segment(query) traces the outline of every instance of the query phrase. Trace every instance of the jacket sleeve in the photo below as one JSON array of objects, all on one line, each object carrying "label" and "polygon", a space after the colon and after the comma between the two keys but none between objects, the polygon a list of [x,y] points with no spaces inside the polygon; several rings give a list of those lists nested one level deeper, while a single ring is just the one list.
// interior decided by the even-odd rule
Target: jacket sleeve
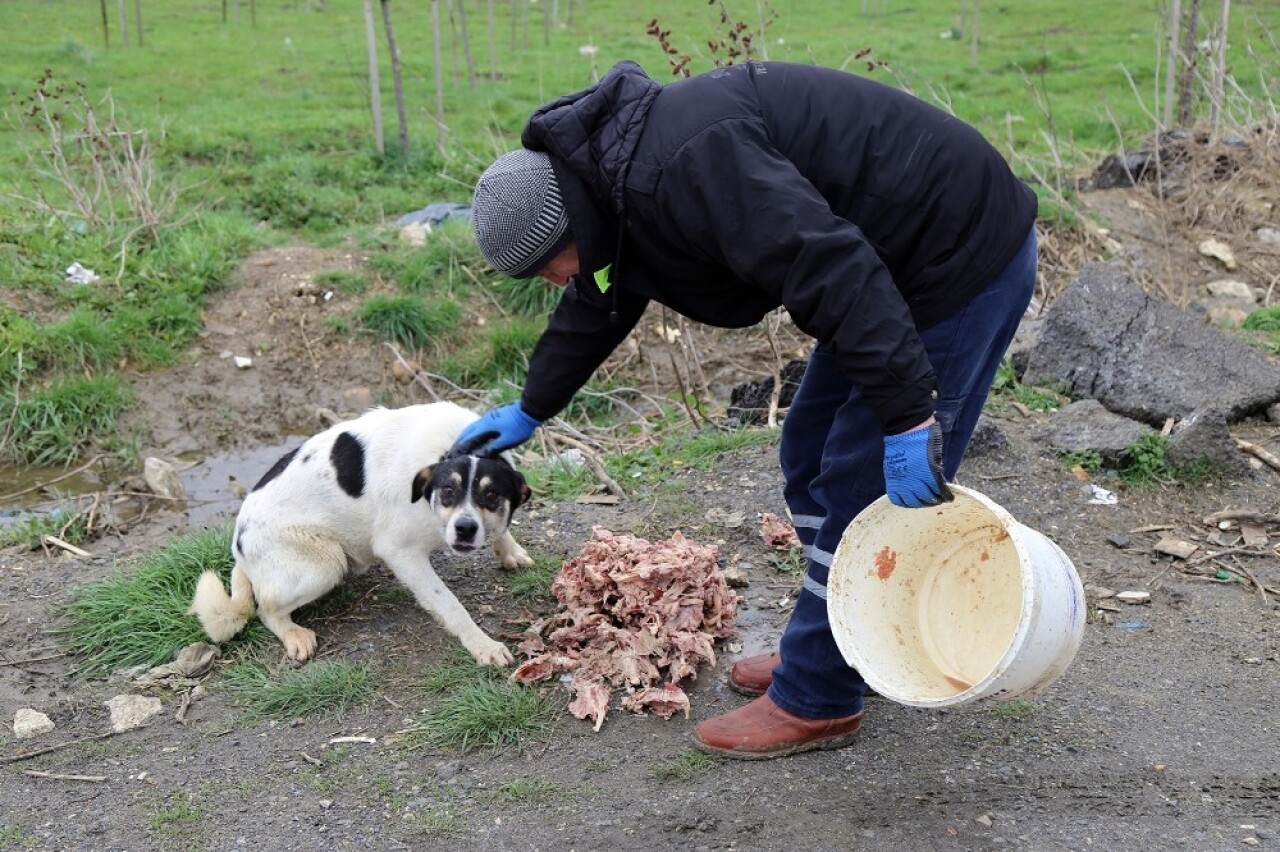
[{"label": "jacket sleeve", "polygon": [[530,357],[529,368],[521,399],[521,406],[530,416],[544,422],[566,408],[575,394],[633,329],[649,304],[647,298],[621,290],[614,284],[614,291],[603,296],[582,294],[576,281],[567,287]]},{"label": "jacket sleeve", "polygon": [[888,435],[914,427],[934,413],[937,381],[909,311],[890,273],[858,226],[834,213],[823,196],[769,140],[764,126],[756,119],[728,119],[712,125],[685,144],[665,166],[658,185],[659,209],[668,209],[667,221],[679,221],[681,231],[666,234],[690,251],[729,268],[738,278],[777,297],[800,329],[834,349],[840,369],[857,384]]}]

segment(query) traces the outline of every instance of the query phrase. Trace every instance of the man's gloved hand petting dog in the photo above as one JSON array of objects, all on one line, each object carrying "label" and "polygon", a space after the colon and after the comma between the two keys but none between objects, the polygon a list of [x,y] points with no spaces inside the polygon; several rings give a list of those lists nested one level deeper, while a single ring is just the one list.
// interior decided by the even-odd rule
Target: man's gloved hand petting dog
[{"label": "man's gloved hand petting dog", "polygon": [[808,562],[805,584],[776,652],[737,661],[729,683],[754,701],[698,724],[692,736],[698,748],[736,758],[759,759],[848,744],[862,723],[866,684],[841,657],[826,617],[826,582],[832,555],[851,519],[881,495],[908,509],[944,503],[998,366],[1034,291],[1036,277],[1035,196],[974,128],[904,92],[837,70],[775,62],[747,62],[662,86],[625,60],[592,87],[551,101],[534,112],[522,132],[522,148],[497,158],[474,187],[473,220],[478,246],[495,269],[517,278],[540,276],[565,290],[532,354],[521,401],[485,413],[462,437],[493,433],[486,450],[516,447],[567,403],[638,323],[651,300],[707,325],[746,328],[780,307],[817,342],[782,428],[780,454],[785,498]]}]

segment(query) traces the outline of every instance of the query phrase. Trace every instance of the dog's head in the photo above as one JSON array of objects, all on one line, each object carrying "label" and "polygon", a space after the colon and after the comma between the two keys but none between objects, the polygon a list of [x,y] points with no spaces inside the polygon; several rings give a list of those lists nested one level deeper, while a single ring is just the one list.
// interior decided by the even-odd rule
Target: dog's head
[{"label": "dog's head", "polygon": [[451,454],[417,473],[412,482],[412,501],[425,500],[441,523],[446,543],[454,552],[468,552],[482,548],[489,541],[505,532],[516,509],[530,498],[531,492],[523,476],[504,458],[457,454]]}]

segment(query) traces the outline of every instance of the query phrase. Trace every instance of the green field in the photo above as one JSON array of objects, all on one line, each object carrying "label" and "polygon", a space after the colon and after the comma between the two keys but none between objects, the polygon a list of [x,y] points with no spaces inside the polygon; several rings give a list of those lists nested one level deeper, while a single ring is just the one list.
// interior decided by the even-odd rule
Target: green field
[{"label": "green field", "polygon": [[[619,58],[635,59],[659,80],[672,79],[667,57],[646,29],[653,17],[696,72],[714,67],[707,42],[726,38],[720,3],[540,0],[440,6],[444,136],[438,135],[430,3],[390,3],[403,74],[408,150],[400,149],[391,70],[378,3],[374,3],[387,153],[374,151],[363,6],[353,0],[170,0],[126,0],[128,46],[123,43],[117,2],[6,0],[0,7],[6,42],[0,57],[4,118],[0,123],[0,296],[0,387],[0,462],[68,464],[131,402],[115,371],[164,366],[199,332],[199,305],[245,253],[265,243],[296,238],[329,245],[346,239],[371,250],[408,297],[431,300],[431,261],[377,240],[372,228],[434,201],[469,201],[471,182],[496,154],[515,146],[526,114],[545,100],[589,84]],[[1148,136],[1161,109],[1161,4],[1071,0],[980,6],[977,33],[963,15],[975,4],[956,0],[761,3],[727,6],[729,17],[755,31],[756,57],[844,67],[909,89],[979,126],[1025,175],[1033,162],[1041,176],[1085,172],[1097,156]],[[1255,1],[1231,4],[1229,128],[1274,112],[1280,49],[1270,34],[1280,25],[1280,3]],[[102,145],[142,145],[149,190],[141,205],[126,192],[127,176],[93,183],[105,155],[80,151],[86,108],[93,108]],[[443,318],[388,315],[386,299],[365,311],[366,322],[413,332]],[[98,271],[103,279],[88,289],[61,280],[72,258]],[[491,375],[472,362],[456,367],[461,381]],[[466,240],[450,249],[485,274]],[[88,193],[92,215],[72,204],[71,185]],[[140,3],[144,24],[140,45],[134,17]]]}]

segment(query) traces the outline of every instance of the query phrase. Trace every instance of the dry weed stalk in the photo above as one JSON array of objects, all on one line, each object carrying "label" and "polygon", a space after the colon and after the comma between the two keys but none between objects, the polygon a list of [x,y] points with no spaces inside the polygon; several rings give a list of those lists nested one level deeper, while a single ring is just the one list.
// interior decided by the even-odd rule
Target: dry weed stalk
[{"label": "dry weed stalk", "polygon": [[49,70],[38,79],[35,90],[21,102],[21,118],[45,140],[39,150],[27,152],[33,175],[33,197],[17,197],[39,211],[64,220],[78,220],[90,226],[112,230],[126,229],[121,248],[134,236],[145,233],[154,242],[161,228],[172,223],[180,190],[158,177],[151,140],[146,129],[128,129],[117,117],[112,96],[104,98],[105,117],[88,101],[82,84],[65,85],[56,81]]}]

